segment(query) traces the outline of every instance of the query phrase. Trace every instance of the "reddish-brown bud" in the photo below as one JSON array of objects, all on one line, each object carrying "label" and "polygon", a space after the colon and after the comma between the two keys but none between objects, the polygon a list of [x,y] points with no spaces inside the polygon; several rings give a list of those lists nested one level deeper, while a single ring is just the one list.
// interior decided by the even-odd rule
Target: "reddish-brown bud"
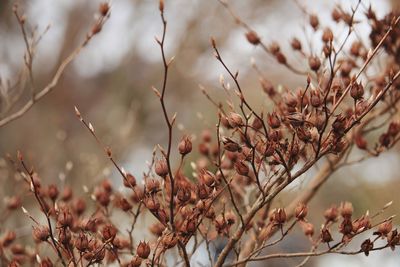
[{"label": "reddish-brown bud", "polygon": [[327,243],[331,242],[332,240],[333,242],[333,239],[330,233],[329,229],[328,229],[324,227],[323,227],[321,231],[320,237],[321,237],[322,242]]},{"label": "reddish-brown bud", "polygon": [[87,236],[82,232],[80,232],[78,237],[75,240],[74,244],[77,249],[81,252],[83,252],[87,250],[89,245],[89,242]]},{"label": "reddish-brown bud", "polygon": [[303,203],[299,203],[295,209],[295,216],[298,220],[302,220],[307,216],[308,210],[307,206]]},{"label": "reddish-brown bud", "polygon": [[189,137],[188,136],[184,136],[178,146],[179,153],[182,155],[185,155],[191,152],[192,150],[192,143]]},{"label": "reddish-brown bud", "polygon": [[42,242],[46,241],[49,238],[50,234],[49,229],[47,226],[39,226],[37,227],[33,227],[32,234],[36,242]]},{"label": "reddish-brown bud", "polygon": [[309,56],[309,61],[308,61],[310,69],[316,72],[318,71],[321,66],[321,62],[319,58],[315,56],[311,56],[310,58]]},{"label": "reddish-brown bud", "polygon": [[325,218],[328,222],[332,222],[336,221],[338,214],[338,210],[336,206],[333,206],[331,207],[324,212],[324,216]]},{"label": "reddish-brown bud", "polygon": [[150,247],[148,243],[144,242],[141,241],[138,246],[136,252],[139,257],[143,259],[147,259],[150,253]]},{"label": "reddish-brown bud", "polygon": [[251,43],[253,45],[258,45],[260,43],[260,39],[256,32],[252,31],[250,31],[246,33],[246,37],[249,43]]},{"label": "reddish-brown bud", "polygon": [[293,38],[291,42],[291,47],[295,50],[297,50],[299,51],[303,48],[302,47],[300,40],[296,38]]},{"label": "reddish-brown bud", "polygon": [[310,24],[313,28],[315,30],[317,29],[319,25],[319,21],[318,17],[314,14],[311,14],[309,18],[309,22]]},{"label": "reddish-brown bud", "polygon": [[123,181],[124,186],[128,188],[131,188],[136,186],[136,179],[132,174],[128,173],[125,175],[125,179]]},{"label": "reddish-brown bud", "polygon": [[236,172],[240,175],[247,176],[249,172],[249,168],[247,164],[243,161],[237,161],[235,164],[235,168]]},{"label": "reddish-brown bud", "polygon": [[164,178],[168,175],[169,171],[167,162],[165,158],[162,159],[157,161],[155,165],[155,170],[156,174]]},{"label": "reddish-brown bud", "polygon": [[102,233],[103,240],[113,240],[115,237],[117,233],[117,229],[111,224],[106,224],[102,229],[101,233]]}]

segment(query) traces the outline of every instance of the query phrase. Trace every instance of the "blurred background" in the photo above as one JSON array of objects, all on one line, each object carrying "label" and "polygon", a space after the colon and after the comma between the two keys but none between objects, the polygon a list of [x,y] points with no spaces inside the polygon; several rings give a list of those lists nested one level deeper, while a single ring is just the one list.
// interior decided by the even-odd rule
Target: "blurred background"
[{"label": "blurred background", "polygon": [[[167,133],[158,100],[152,91],[150,86],[160,87],[163,73],[160,51],[153,37],[161,35],[162,27],[158,9],[158,1],[142,0],[113,0],[111,4],[111,17],[102,30],[68,68],[54,91],[45,97],[21,118],[0,128],[0,182],[3,186],[2,198],[19,191],[11,181],[14,173],[4,156],[8,153],[15,156],[17,150],[21,150],[27,160],[46,182],[73,185],[78,193],[84,194],[82,184],[90,187],[103,178],[111,178],[117,186],[122,182],[92,137],[75,116],[74,106],[78,107],[83,117],[92,123],[97,134],[106,144],[111,146],[117,161],[128,171],[139,177],[147,169],[146,160],[151,160],[152,150],[157,143],[166,146]],[[203,1],[199,0],[166,0],[166,18],[169,24],[166,42],[167,57],[175,57],[170,73],[166,99],[168,108],[171,114],[176,110],[178,127],[174,133],[176,143],[183,134],[199,135],[202,128],[213,128],[216,122],[216,108],[200,93],[199,84],[203,85],[212,96],[223,101],[224,94],[219,84],[220,75],[228,77],[213,56],[209,41],[210,36],[214,36],[226,63],[234,70],[239,70],[239,79],[249,100],[258,108],[268,108],[260,87],[257,73],[251,68],[251,60],[255,61],[267,78],[275,84],[294,88],[304,84],[304,77],[295,75],[280,65],[272,58],[246,41],[243,28],[236,25],[226,9],[216,0]],[[18,2],[26,17],[26,27],[42,32],[50,26],[37,48],[33,69],[36,87],[43,88],[51,79],[57,66],[85,37],[91,26],[100,1],[32,0]],[[396,202],[388,211],[389,215],[400,211],[398,190],[400,186],[400,158],[398,148],[375,158],[343,169],[335,174],[311,203],[312,209],[323,210],[332,204],[347,200],[352,201],[360,214],[367,209],[377,210],[391,200]],[[278,42],[288,57],[299,66],[305,63],[295,55],[291,56],[290,39],[295,36],[302,40],[307,36],[318,43],[320,36],[314,36],[304,27],[307,23],[307,18],[294,0],[252,0],[247,1],[231,0],[230,4],[240,17],[255,29],[266,43]],[[25,47],[19,27],[12,10],[13,1],[0,1],[0,76],[2,84],[15,81],[23,63]],[[326,256],[310,261],[307,266],[380,266],[399,266],[400,259],[399,254],[386,251],[374,253],[368,257]],[[341,34],[347,30],[333,25],[330,16],[331,9],[339,2],[347,11],[357,1],[299,0],[301,4],[310,11],[318,14],[322,26],[332,26],[335,33]],[[400,0],[364,0],[359,15],[361,19],[366,8],[371,4],[379,17],[394,9],[399,9]],[[368,41],[369,25],[365,24],[356,28],[358,34]],[[293,266],[299,263],[299,259],[273,263],[267,266]],[[290,251],[298,249],[292,242],[284,248]],[[322,218],[316,216],[315,224],[322,223]],[[28,99],[23,97],[15,110]],[[302,184],[297,184],[296,189],[301,190]],[[17,222],[23,227],[24,222]]]}]

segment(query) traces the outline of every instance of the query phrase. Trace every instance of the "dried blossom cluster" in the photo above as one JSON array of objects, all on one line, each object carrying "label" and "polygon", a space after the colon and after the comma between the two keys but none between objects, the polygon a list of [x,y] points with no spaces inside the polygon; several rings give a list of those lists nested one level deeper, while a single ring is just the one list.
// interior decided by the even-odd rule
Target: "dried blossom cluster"
[{"label": "dried blossom cluster", "polygon": [[[400,138],[400,124],[396,118],[400,92],[399,41],[399,17],[391,13],[382,19],[378,19],[370,7],[364,11],[372,26],[370,37],[372,47],[356,39],[350,42],[354,27],[358,22],[353,17],[361,10],[360,1],[350,13],[338,6],[332,13],[332,20],[349,30],[344,40],[337,38],[333,30],[322,25],[317,15],[304,12],[309,18],[309,25],[316,35],[321,33],[322,51],[308,51],[298,37],[291,40],[291,47],[304,61],[304,66],[295,66],[276,41],[266,45],[260,36],[237,16],[227,3],[221,2],[245,31],[245,37],[249,43],[262,49],[295,75],[302,75],[305,85],[296,89],[283,87],[279,89],[267,79],[256,63],[252,65],[260,76],[260,84],[266,99],[274,104],[270,110],[256,110],[247,99],[239,81],[239,73],[231,70],[226,64],[216,41],[213,37],[211,43],[215,58],[220,62],[234,84],[234,90],[222,77],[220,83],[232,101],[223,106],[202,87],[202,92],[216,108],[216,129],[205,129],[195,142],[191,135],[183,135],[176,148],[173,144],[176,115],[171,116],[166,107],[167,78],[172,61],[167,59],[164,52],[167,22],[164,16],[164,1],[159,2],[163,28],[162,37],[157,39],[162,55],[164,74],[160,89],[152,88],[160,102],[168,136],[167,147],[160,145],[155,150],[148,172],[139,178],[125,171],[114,159],[112,149],[103,144],[91,123],[87,122],[76,107],[75,114],[102,148],[123,179],[124,190],[117,190],[108,179],[93,188],[87,190],[90,200],[78,196],[68,187],[61,188],[55,184],[43,185],[37,173],[27,166],[20,152],[14,162],[41,211],[37,216],[22,208],[24,213],[32,221],[32,236],[36,245],[34,249],[23,246],[14,231],[5,231],[0,242],[1,262],[10,266],[19,266],[25,263],[37,263],[41,266],[85,266],[116,263],[122,266],[166,266],[172,252],[179,258],[174,264],[188,266],[195,265],[195,251],[205,245],[209,256],[209,266],[243,266],[250,261],[264,261],[275,258],[299,257],[303,266],[310,257],[331,253],[368,255],[373,251],[388,248],[394,249],[400,245],[400,235],[392,224],[393,216],[381,218],[381,214],[389,207],[391,202],[374,214],[354,215],[352,203],[347,202],[328,208],[321,216],[322,226],[318,227],[308,219],[310,211],[307,205],[323,183],[339,168],[379,154],[396,145]],[[283,203],[279,206],[274,202],[289,185],[315,166],[317,162],[323,165],[308,187],[289,203]],[[274,246],[287,239],[296,228],[301,229],[311,250],[297,253],[263,253],[265,249]],[[136,238],[137,220],[146,214],[150,215],[153,222],[148,228],[149,236],[142,240]],[[7,200],[8,211],[20,210],[23,192],[20,197],[15,196]],[[217,253],[209,247],[222,238],[227,240],[221,252]],[[362,150],[365,154],[361,159],[349,160],[352,149]],[[358,238],[367,236],[356,251],[350,251],[346,245],[359,242]],[[109,13],[109,5],[101,4],[99,13],[105,18]],[[385,56],[385,63],[382,67],[373,62],[377,56]],[[123,220],[132,226],[124,230],[118,223]],[[198,151],[195,161],[190,164],[187,157]],[[96,24],[91,33],[99,32],[102,24]],[[379,133],[377,140],[371,140],[375,133]],[[384,245],[377,245],[377,240],[384,240]],[[372,67],[379,70],[371,76]],[[379,123],[383,117],[386,123]],[[377,55],[384,50],[385,55]]]}]

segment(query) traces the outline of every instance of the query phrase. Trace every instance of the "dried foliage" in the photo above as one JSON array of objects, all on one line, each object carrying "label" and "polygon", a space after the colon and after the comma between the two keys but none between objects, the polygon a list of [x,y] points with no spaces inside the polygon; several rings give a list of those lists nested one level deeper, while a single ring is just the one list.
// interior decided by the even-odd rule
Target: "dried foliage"
[{"label": "dried foliage", "polygon": [[[295,66],[276,41],[266,45],[256,31],[239,18],[226,2],[221,2],[238,24],[246,30],[245,37],[250,44],[259,47],[296,75],[304,76],[304,86],[293,90],[285,87],[278,89],[264,77],[259,67],[254,62],[253,67],[260,76],[260,86],[273,105],[269,111],[256,110],[248,100],[239,80],[239,74],[227,65],[215,39],[211,37],[211,45],[216,59],[224,68],[234,86],[221,77],[220,84],[228,96],[227,104],[220,103],[205,88],[201,87],[203,93],[217,111],[215,129],[205,129],[196,145],[190,135],[183,135],[177,148],[173,147],[176,116],[167,109],[168,75],[173,60],[166,58],[165,52],[167,27],[163,0],[158,4],[163,28],[161,37],[156,39],[161,51],[164,73],[160,88],[152,88],[160,102],[168,143],[166,147],[159,145],[155,148],[149,169],[140,179],[125,171],[116,161],[110,147],[104,145],[91,123],[75,108],[76,116],[92,136],[121,175],[126,190],[116,190],[109,180],[105,180],[92,189],[86,189],[91,198],[90,202],[77,195],[69,187],[59,188],[56,184],[43,185],[39,175],[25,160],[19,151],[16,160],[9,156],[10,162],[22,176],[21,193],[7,200],[7,214],[19,213],[21,208],[32,224],[32,238],[36,245],[32,248],[19,243],[14,229],[4,231],[0,243],[1,265],[16,266],[29,263],[41,266],[86,266],[116,263],[122,266],[168,266],[172,263],[185,266],[196,265],[196,250],[205,246],[209,256],[209,266],[242,266],[253,261],[265,261],[275,258],[299,258],[301,267],[311,257],[327,254],[366,255],[375,251],[389,248],[393,250],[400,245],[400,235],[392,224],[393,216],[381,217],[391,202],[378,211],[356,216],[350,201],[331,206],[321,216],[322,227],[316,226],[307,219],[312,211],[306,206],[318,190],[338,168],[378,155],[396,145],[400,138],[400,124],[396,119],[400,94],[399,17],[393,13],[379,19],[372,9],[364,6],[360,0],[350,13],[339,6],[332,11],[332,19],[343,28],[348,29],[346,37],[339,40],[331,28],[322,28],[317,15],[308,13],[303,7],[304,14],[309,17],[309,27],[316,33],[321,33],[321,51],[308,51],[305,44],[295,37],[291,42],[292,51],[299,54],[307,64],[303,68]],[[37,91],[34,85],[32,69],[34,46],[40,38],[28,36],[24,27],[25,18],[14,9],[27,46],[26,67],[32,90],[32,98],[22,109],[0,120],[0,126],[23,115],[33,104],[54,88],[64,69],[95,34],[99,33],[110,12],[109,4],[101,4],[98,19],[84,41],[60,66],[52,81],[41,91]],[[286,188],[315,166],[318,161],[323,165],[304,190],[285,206],[277,207],[275,201]],[[264,253],[265,249],[272,247],[289,238],[296,228],[301,229],[310,251]],[[370,46],[357,39],[348,45],[355,24],[368,22],[372,25]],[[153,234],[144,240],[137,240],[134,235],[138,218],[150,214],[153,221],[148,230]],[[21,204],[21,200],[28,192],[33,196],[40,212],[27,211]],[[355,161],[349,161],[349,153],[355,149],[363,151],[365,156]],[[218,254],[210,247],[218,240],[227,240]],[[130,221],[130,229],[119,229],[117,221]],[[365,12],[365,21],[355,21],[355,12]],[[199,154],[192,164],[186,158],[193,153],[195,147]],[[368,142],[367,136],[379,133],[377,140]],[[116,208],[123,213],[123,218],[114,216]],[[385,58],[384,64],[375,64],[379,57]],[[349,251],[349,243],[360,247]],[[190,167],[194,173],[186,173]]]}]

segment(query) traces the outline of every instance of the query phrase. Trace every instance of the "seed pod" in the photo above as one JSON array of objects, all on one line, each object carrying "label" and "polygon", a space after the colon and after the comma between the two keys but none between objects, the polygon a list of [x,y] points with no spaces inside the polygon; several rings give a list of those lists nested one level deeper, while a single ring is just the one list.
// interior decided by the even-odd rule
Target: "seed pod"
[{"label": "seed pod", "polygon": [[370,251],[373,249],[373,243],[370,239],[366,239],[361,245],[361,251],[364,252],[365,255],[368,256]]},{"label": "seed pod", "polygon": [[155,165],[155,171],[157,175],[164,178],[168,175],[169,171],[167,162],[165,158],[162,159],[157,161]]},{"label": "seed pod", "polygon": [[324,43],[328,43],[333,40],[333,34],[331,29],[329,28],[325,28],[323,32],[322,39],[322,40]]},{"label": "seed pod", "polygon": [[57,220],[58,224],[63,227],[72,227],[73,219],[73,217],[69,209],[67,208],[63,208],[59,214],[58,213]]},{"label": "seed pod", "polygon": [[367,149],[367,142],[364,137],[358,134],[357,136],[356,134],[354,141],[358,148],[363,150]]},{"label": "seed pod", "polygon": [[311,14],[309,18],[309,22],[310,24],[313,28],[315,30],[317,29],[319,25],[319,21],[318,17],[314,14]]},{"label": "seed pod", "polygon": [[333,206],[331,207],[324,212],[324,216],[327,221],[328,222],[332,222],[336,221],[338,214],[338,210],[336,206]]},{"label": "seed pod", "polygon": [[49,228],[46,226],[39,226],[37,227],[33,227],[32,234],[36,242],[42,242],[47,241],[48,237],[49,239],[50,233]]},{"label": "seed pod", "polygon": [[252,31],[250,31],[246,33],[246,37],[249,43],[253,45],[258,45],[260,43],[260,39],[256,32]]},{"label": "seed pod", "polygon": [[236,172],[240,175],[247,176],[249,172],[249,168],[245,162],[243,161],[237,161],[235,164],[235,168]]},{"label": "seed pod", "polygon": [[136,179],[132,174],[128,173],[127,173],[124,180],[123,181],[124,186],[128,188],[131,188],[136,186]]},{"label": "seed pod", "polygon": [[312,236],[314,235],[314,228],[313,224],[307,222],[303,224],[302,225],[303,233],[307,236],[311,237]]},{"label": "seed pod", "polygon": [[280,120],[276,113],[277,112],[272,112],[272,113],[267,115],[267,122],[270,127],[274,129],[279,128],[281,124]]},{"label": "seed pod", "polygon": [[191,152],[192,150],[192,143],[188,136],[184,136],[178,146],[179,153],[182,155],[185,155]]},{"label": "seed pod", "polygon": [[293,49],[294,50],[301,51],[302,47],[300,40],[296,39],[298,38],[293,38],[291,42],[291,46]]},{"label": "seed pod", "polygon": [[147,259],[150,253],[150,247],[148,243],[144,242],[141,241],[138,246],[136,250],[136,252],[139,257],[143,259]]},{"label": "seed pod", "polygon": [[159,191],[160,189],[160,184],[158,180],[152,179],[147,179],[145,185],[145,186],[147,193],[153,194]]},{"label": "seed pod", "polygon": [[103,240],[113,240],[115,237],[117,233],[117,229],[111,224],[106,224],[102,229],[102,234]]},{"label": "seed pod", "polygon": [[341,216],[345,218],[350,218],[352,216],[353,212],[353,208],[352,203],[348,202],[343,202],[345,203],[342,203],[340,208],[341,212]]},{"label": "seed pod", "polygon": [[82,232],[80,232],[78,237],[76,238],[74,243],[76,248],[81,252],[83,252],[87,250],[89,246],[89,242],[87,236]]},{"label": "seed pod", "polygon": [[364,89],[361,83],[355,83],[357,82],[353,83],[350,90],[350,94],[353,99],[358,100],[362,98],[364,94]]},{"label": "seed pod", "polygon": [[330,233],[329,229],[328,229],[324,227],[323,227],[321,231],[320,237],[321,237],[322,242],[327,243],[331,242],[332,240],[333,242],[333,239]]},{"label": "seed pod", "polygon": [[231,112],[229,117],[228,118],[229,123],[232,128],[234,128],[238,127],[243,126],[243,121],[242,117],[238,114],[233,112]]},{"label": "seed pod", "polygon": [[308,210],[307,206],[303,203],[299,203],[295,209],[295,216],[298,220],[302,220],[307,216]]},{"label": "seed pod", "polygon": [[321,66],[321,62],[319,58],[315,56],[311,56],[310,58],[309,56],[309,66],[313,71],[317,72]]}]

